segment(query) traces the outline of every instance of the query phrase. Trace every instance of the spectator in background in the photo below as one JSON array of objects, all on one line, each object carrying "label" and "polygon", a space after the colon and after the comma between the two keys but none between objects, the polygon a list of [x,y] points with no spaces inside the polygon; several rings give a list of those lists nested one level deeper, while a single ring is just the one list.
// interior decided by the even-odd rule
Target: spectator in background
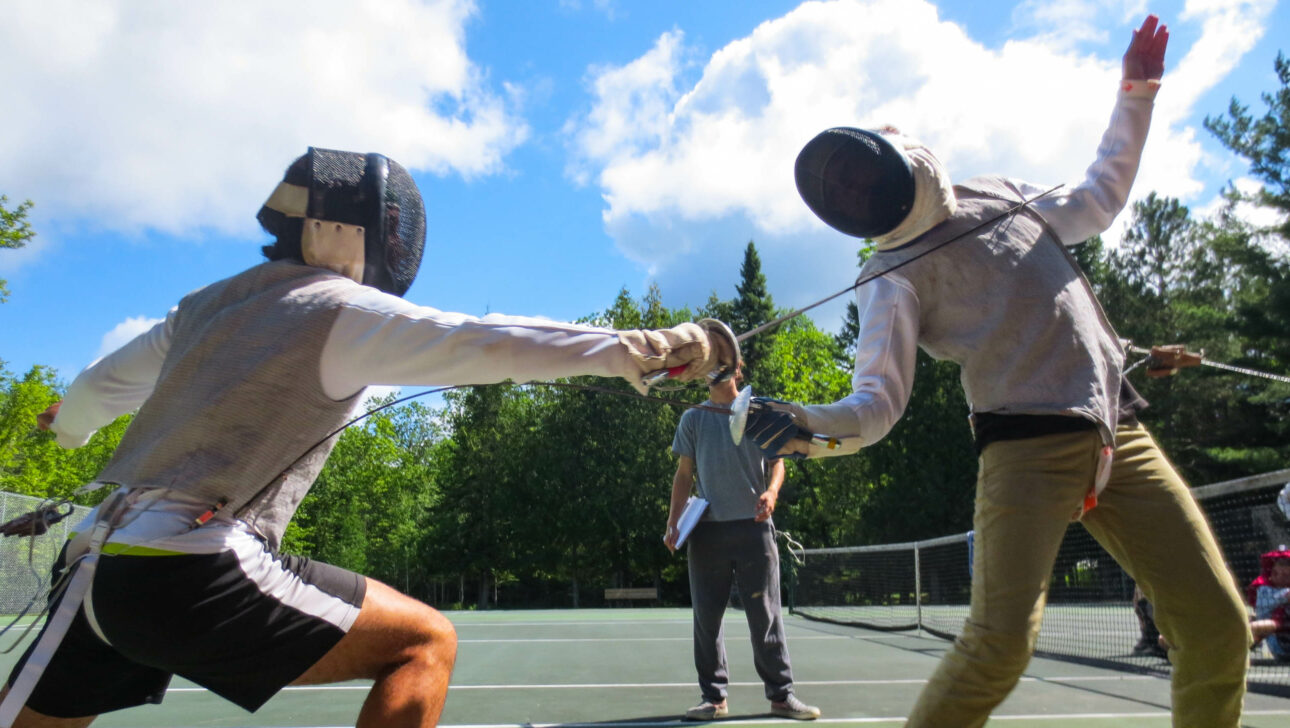
[{"label": "spectator in background", "polygon": [[[665,543],[670,550],[676,550],[679,520],[697,476],[699,495],[709,502],[707,511],[688,539],[689,576],[694,616],[694,656],[701,692],[701,703],[686,711],[687,720],[710,720],[728,715],[727,691],[729,678],[723,635],[723,616],[731,592],[732,582],[736,582],[751,634],[755,665],[774,715],[801,720],[817,719],[821,711],[795,697],[791,668],[781,612],[779,561],[772,516],[784,477],[784,464],[779,458],[770,458],[749,438],[736,445],[730,435],[728,415],[694,407],[683,412],[671,449],[680,458],[673,484]],[[741,368],[731,378],[710,383],[708,405],[726,408],[735,400],[742,377]]]},{"label": "spectator in background", "polygon": [[1279,661],[1290,661],[1290,550],[1283,549],[1266,553],[1261,556],[1261,574],[1247,587],[1247,597],[1255,612],[1251,627],[1255,642],[1265,641],[1269,651]]},{"label": "spectator in background", "polygon": [[1154,610],[1150,602],[1140,588],[1135,584],[1133,596],[1133,609],[1140,625],[1141,637],[1133,649],[1133,654],[1161,657],[1167,657],[1167,648],[1163,642],[1161,635],[1154,621]]}]

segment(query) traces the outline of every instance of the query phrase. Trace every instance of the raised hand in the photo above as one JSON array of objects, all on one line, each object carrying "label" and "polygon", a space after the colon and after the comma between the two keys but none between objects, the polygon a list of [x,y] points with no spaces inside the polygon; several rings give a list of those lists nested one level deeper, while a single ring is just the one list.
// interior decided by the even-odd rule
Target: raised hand
[{"label": "raised hand", "polygon": [[1154,15],[1148,15],[1139,29],[1135,30],[1130,44],[1123,58],[1123,79],[1134,79],[1158,80],[1162,77],[1164,68],[1164,58],[1169,35],[1167,26],[1159,24],[1159,18]]},{"label": "raised hand", "polygon": [[44,411],[38,414],[36,418],[36,425],[39,430],[49,430],[53,422],[59,411],[61,404],[61,400],[51,405]]}]

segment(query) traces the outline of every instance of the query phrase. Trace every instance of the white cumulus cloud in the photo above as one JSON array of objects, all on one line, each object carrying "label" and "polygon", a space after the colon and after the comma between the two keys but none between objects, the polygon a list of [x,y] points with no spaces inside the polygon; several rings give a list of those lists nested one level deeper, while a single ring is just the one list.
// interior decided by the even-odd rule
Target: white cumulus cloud
[{"label": "white cumulus cloud", "polygon": [[141,316],[128,318],[115,326],[102,337],[99,348],[94,357],[95,360],[113,352],[139,335],[149,330],[159,323],[163,322],[165,318],[152,318]]},{"label": "white cumulus cloud", "polygon": [[494,91],[466,53],[464,27],[476,10],[471,0],[319,0],[305,4],[275,0],[202,0],[178,3],[161,0],[43,0],[8,4],[0,31],[0,67],[5,68],[5,113],[0,114],[0,188],[13,199],[36,199],[39,213],[119,230],[251,232],[256,227],[252,216],[288,163],[311,145],[388,154],[408,168],[482,176],[500,169],[504,155],[525,139],[528,129],[515,115],[505,91]]},{"label": "white cumulus cloud", "polygon": [[[1140,3],[1091,0],[1022,3],[1017,11],[1030,35],[1017,35],[996,47],[986,47],[924,0],[840,0],[806,3],[716,51],[702,65],[696,81],[687,82],[683,33],[670,31],[638,59],[621,67],[592,69],[588,85],[595,99],[592,110],[567,125],[577,173],[602,189],[604,225],[623,253],[647,266],[667,291],[698,302],[713,287],[713,273],[728,279],[747,240],[755,239],[777,303],[799,305],[853,279],[857,242],[826,229],[799,200],[792,179],[793,160],[804,143],[825,127],[894,125],[924,141],[936,151],[955,179],[996,171],[1042,184],[1080,181],[1107,124],[1120,75],[1120,57],[1092,55],[1073,42],[1053,43],[1052,29],[1064,18],[1091,12],[1109,37],[1127,40],[1140,19]],[[1204,160],[1196,129],[1184,124],[1198,98],[1222,80],[1259,36],[1273,0],[1192,0],[1180,18],[1163,20],[1200,31],[1191,47],[1170,47],[1167,72],[1136,191],[1194,199],[1203,188],[1198,169]],[[1079,30],[1079,39],[1106,39],[1090,25]]]}]

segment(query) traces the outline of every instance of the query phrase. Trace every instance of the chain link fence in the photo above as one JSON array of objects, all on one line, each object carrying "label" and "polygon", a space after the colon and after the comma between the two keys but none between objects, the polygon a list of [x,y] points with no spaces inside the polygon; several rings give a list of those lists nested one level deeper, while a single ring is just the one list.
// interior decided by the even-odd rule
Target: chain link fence
[{"label": "chain link fence", "polygon": [[[36,538],[0,537],[0,615],[16,615],[32,602],[33,597],[38,597],[32,612],[38,613],[44,605],[44,593],[49,585],[50,570],[63,544],[76,524],[88,514],[91,509],[81,506],[74,506],[72,515],[51,527],[47,533]],[[44,499],[0,491],[0,524],[34,510],[44,503]]]}]

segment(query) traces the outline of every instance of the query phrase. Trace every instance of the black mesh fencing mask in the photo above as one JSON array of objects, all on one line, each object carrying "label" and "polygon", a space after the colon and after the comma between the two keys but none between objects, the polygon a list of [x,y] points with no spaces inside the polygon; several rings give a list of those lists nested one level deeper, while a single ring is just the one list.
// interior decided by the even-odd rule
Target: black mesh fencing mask
[{"label": "black mesh fencing mask", "polygon": [[402,166],[382,155],[310,148],[307,154],[297,159],[288,169],[284,179],[257,215],[263,227],[278,238],[279,254],[335,270],[388,293],[401,296],[409,289],[418,271],[425,243],[425,214],[422,199],[414,181]]},{"label": "black mesh fencing mask", "polygon": [[915,193],[914,173],[906,156],[879,133],[848,127],[835,127],[820,133],[804,146],[795,162],[795,182],[800,195],[810,209],[829,226],[848,235],[867,239],[882,235],[896,228],[909,214],[913,208]]}]

